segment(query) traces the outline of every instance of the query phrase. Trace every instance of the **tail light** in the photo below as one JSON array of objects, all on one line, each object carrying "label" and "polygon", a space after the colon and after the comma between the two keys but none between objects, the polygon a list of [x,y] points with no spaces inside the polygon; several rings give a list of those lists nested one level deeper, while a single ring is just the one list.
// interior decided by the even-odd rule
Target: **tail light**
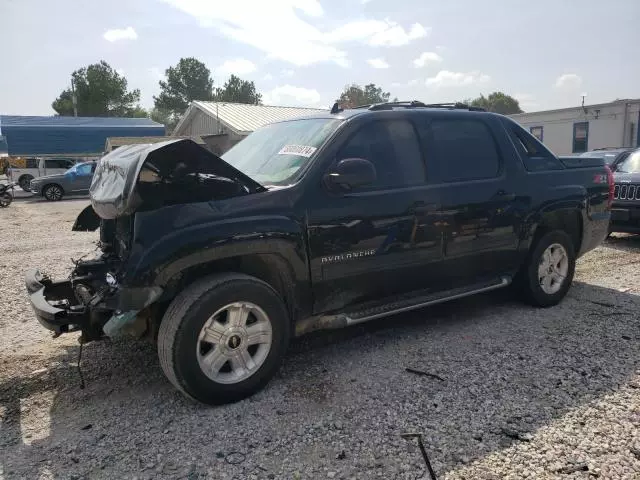
[{"label": "tail light", "polygon": [[608,165],[604,165],[607,173],[607,179],[609,190],[608,195],[607,208],[611,209],[613,201],[615,185],[613,173],[611,169]]}]

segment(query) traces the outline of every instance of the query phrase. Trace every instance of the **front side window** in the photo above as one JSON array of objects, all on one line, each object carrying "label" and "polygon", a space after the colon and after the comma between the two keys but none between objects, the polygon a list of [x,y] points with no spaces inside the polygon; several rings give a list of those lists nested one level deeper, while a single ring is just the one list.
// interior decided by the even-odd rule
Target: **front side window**
[{"label": "front side window", "polygon": [[581,122],[579,123],[574,123],[573,130],[573,153],[580,153],[588,151],[588,138],[589,122]]},{"label": "front side window", "polygon": [[76,173],[81,176],[86,176],[91,175],[92,171],[92,164],[88,163],[84,164],[77,165],[76,169]]},{"label": "front side window", "polygon": [[26,160],[26,168],[31,169],[38,168],[38,159],[34,158],[29,158],[27,159]]},{"label": "front side window", "polygon": [[435,180],[445,183],[493,178],[498,176],[500,168],[500,157],[493,137],[487,125],[478,120],[464,119],[434,119],[431,123],[431,131],[432,155],[428,155],[428,164],[430,176],[433,174]]},{"label": "front side window", "polygon": [[376,170],[376,183],[366,188],[391,188],[418,185],[425,183],[425,169],[418,141],[412,124],[404,120],[391,120],[387,121],[374,121],[363,126],[354,134],[340,150],[337,160],[349,158],[362,158],[371,162]]},{"label": "front side window", "polygon": [[337,128],[343,120],[322,118],[295,120],[268,125],[257,130],[248,136],[222,155],[222,159],[257,182],[266,185],[287,185],[291,183],[302,168],[310,162],[317,151]]}]

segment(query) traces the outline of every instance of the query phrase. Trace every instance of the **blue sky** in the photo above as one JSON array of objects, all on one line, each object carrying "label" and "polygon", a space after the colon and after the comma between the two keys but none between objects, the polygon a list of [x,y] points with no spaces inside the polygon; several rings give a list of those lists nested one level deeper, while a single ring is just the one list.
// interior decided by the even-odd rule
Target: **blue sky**
[{"label": "blue sky", "polygon": [[107,2],[72,0],[0,0],[0,114],[52,115],[51,103],[69,83],[71,71],[103,59],[127,76],[130,88],[140,88],[143,107],[151,107],[163,71],[184,56],[194,56],[208,65],[218,86],[232,73],[255,82],[266,103],[325,107],[332,103],[346,84],[374,82],[399,98],[437,102],[456,101],[499,89],[517,97],[526,112],[580,104],[580,94],[587,93],[587,104],[640,96],[639,32],[640,0],[510,0],[167,0],[111,0]]}]

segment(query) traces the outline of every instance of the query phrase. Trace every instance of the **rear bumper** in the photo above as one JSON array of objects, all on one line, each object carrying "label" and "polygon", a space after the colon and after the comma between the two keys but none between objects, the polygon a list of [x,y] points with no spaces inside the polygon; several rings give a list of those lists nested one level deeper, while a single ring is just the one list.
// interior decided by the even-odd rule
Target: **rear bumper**
[{"label": "rear bumper", "polygon": [[28,294],[30,303],[38,321],[46,328],[58,334],[80,329],[89,322],[89,315],[86,308],[76,300],[70,280],[52,281],[36,269],[31,269],[26,273],[25,284]]}]

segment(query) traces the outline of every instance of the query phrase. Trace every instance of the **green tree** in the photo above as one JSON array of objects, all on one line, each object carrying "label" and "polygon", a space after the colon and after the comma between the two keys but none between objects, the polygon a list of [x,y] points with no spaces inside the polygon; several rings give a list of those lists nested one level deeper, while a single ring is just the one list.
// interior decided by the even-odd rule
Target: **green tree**
[{"label": "green tree", "polygon": [[[76,92],[78,116],[98,116],[121,117],[146,116],[146,112],[142,115],[142,110],[138,104],[140,100],[140,92],[137,88],[128,92],[128,84],[126,79],[115,71],[109,64],[104,61],[99,62],[72,72],[72,77]],[[51,105],[58,115],[65,116],[74,116],[72,89],[65,89]]]},{"label": "green tree", "polygon": [[149,117],[154,121],[159,123],[165,125],[167,133],[170,134],[176,126],[178,121],[178,117],[174,115],[170,112],[166,110],[162,110],[157,108],[153,108],[149,113]]},{"label": "green tree", "polygon": [[194,58],[181,58],[175,67],[169,67],[165,72],[166,80],[159,80],[160,94],[154,97],[154,109],[167,113],[172,116],[174,121],[185,112],[190,103],[195,100],[208,101],[213,100],[213,81],[210,71],[205,64]]},{"label": "green tree", "polygon": [[465,101],[465,103],[475,107],[481,107],[488,111],[498,113],[505,115],[520,113],[523,113],[519,105],[518,100],[502,92],[493,92],[486,97],[482,94],[477,98],[470,101]]},{"label": "green tree", "polygon": [[364,88],[356,84],[346,85],[337,102],[344,108],[352,108],[363,105],[388,102],[390,97],[390,92],[385,92],[379,87],[372,83],[364,86]]},{"label": "green tree", "polygon": [[243,80],[232,74],[225,83],[222,88],[216,88],[214,99],[218,101],[230,102],[257,105],[261,104],[262,96],[261,94],[257,92],[254,82]]}]

